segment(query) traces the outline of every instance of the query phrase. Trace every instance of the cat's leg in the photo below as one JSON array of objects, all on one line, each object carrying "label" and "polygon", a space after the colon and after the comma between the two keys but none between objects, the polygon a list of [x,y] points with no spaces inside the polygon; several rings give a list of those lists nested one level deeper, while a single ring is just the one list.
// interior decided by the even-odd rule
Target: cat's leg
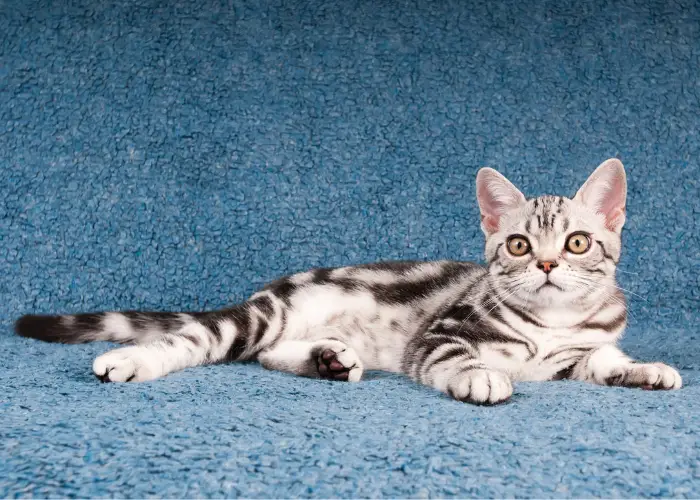
[{"label": "cat's leg", "polygon": [[353,349],[343,342],[333,339],[323,339],[316,341],[283,341],[263,351],[258,355],[258,359],[263,366],[268,369],[282,371],[301,376],[355,382],[359,381],[363,372],[363,364]]},{"label": "cat's leg", "polygon": [[112,350],[96,358],[93,364],[93,372],[103,382],[138,382],[152,380],[178,370],[207,363],[208,342],[203,339],[197,340],[193,337],[185,337],[173,335],[165,335],[149,343],[121,348]]},{"label": "cat's leg", "polygon": [[104,382],[134,382],[151,380],[179,370],[204,364],[250,359],[263,349],[279,340],[284,331],[285,303],[270,293],[264,292],[245,303],[226,310],[211,313],[181,314],[177,323],[170,319],[168,325],[158,324],[160,315],[143,313],[139,316],[141,323],[148,323],[148,328],[164,333],[143,343],[110,351],[96,358],[93,365],[94,374]]},{"label": "cat's leg", "polygon": [[664,390],[679,389],[682,384],[681,376],[675,369],[662,363],[639,363],[634,361],[613,345],[604,345],[592,351],[586,355],[574,366],[569,378],[602,385],[629,387],[638,387],[653,390]]},{"label": "cat's leg", "polygon": [[201,328],[192,328],[192,332],[172,335],[165,335],[150,342],[143,344],[115,349],[97,357],[92,365],[92,369],[96,376],[103,382],[143,382],[161,377],[170,373],[194,366],[210,363],[217,359],[211,357],[213,338]]},{"label": "cat's leg", "polygon": [[[229,327],[218,328],[214,325],[206,325],[192,318],[175,332],[163,335],[145,343],[112,350],[96,358],[93,364],[93,372],[102,382],[138,382],[152,380],[182,369],[222,360],[232,344],[235,336],[244,336],[246,332],[233,328],[233,321]],[[212,330],[216,328],[216,334]]]},{"label": "cat's leg", "polygon": [[514,391],[510,378],[506,373],[489,367],[477,359],[473,358],[466,354],[461,354],[450,360],[433,363],[431,367],[424,372],[422,382],[450,395],[454,399],[475,404],[496,404],[501,403],[509,399]]},{"label": "cat's leg", "polygon": [[439,334],[429,333],[409,348],[411,352],[404,362],[405,370],[414,380],[446,393],[455,399],[474,404],[497,404],[508,400],[514,391],[509,374],[489,366],[488,361],[481,358],[478,349],[456,337],[449,336],[444,332]]}]

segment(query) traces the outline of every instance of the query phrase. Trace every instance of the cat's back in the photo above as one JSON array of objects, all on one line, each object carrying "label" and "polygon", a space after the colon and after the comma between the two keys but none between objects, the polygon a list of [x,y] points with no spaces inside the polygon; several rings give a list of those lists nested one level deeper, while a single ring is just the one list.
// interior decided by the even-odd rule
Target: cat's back
[{"label": "cat's back", "polygon": [[271,292],[283,300],[297,293],[307,291],[316,287],[326,287],[328,291],[332,290],[346,294],[369,292],[377,302],[387,304],[398,303],[409,303],[422,299],[465,280],[475,279],[486,274],[486,268],[476,263],[450,260],[426,261],[386,261],[331,268],[319,268],[286,276],[267,284],[262,290]]}]

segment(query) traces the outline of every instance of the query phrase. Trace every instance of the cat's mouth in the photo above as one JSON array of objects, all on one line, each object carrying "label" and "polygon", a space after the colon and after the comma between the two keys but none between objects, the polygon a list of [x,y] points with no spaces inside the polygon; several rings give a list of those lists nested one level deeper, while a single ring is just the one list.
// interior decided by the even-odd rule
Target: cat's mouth
[{"label": "cat's mouth", "polygon": [[564,290],[563,288],[555,284],[547,278],[547,279],[541,286],[537,288],[536,292],[538,292],[544,289],[552,288],[563,292]]}]

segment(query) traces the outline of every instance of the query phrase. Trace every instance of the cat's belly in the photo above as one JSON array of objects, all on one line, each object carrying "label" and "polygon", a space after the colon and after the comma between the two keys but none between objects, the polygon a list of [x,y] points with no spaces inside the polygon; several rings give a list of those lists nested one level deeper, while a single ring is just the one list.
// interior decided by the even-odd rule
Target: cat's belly
[{"label": "cat's belly", "polygon": [[[560,372],[570,366],[569,364],[556,364],[541,360],[535,359],[524,363],[511,375],[514,381],[544,381],[551,380]],[[576,363],[572,361],[572,364]]]},{"label": "cat's belly", "polygon": [[354,349],[367,370],[381,370],[399,372],[407,342],[411,334],[411,325],[415,323],[414,312],[408,306],[379,304],[369,292],[344,293],[335,287],[316,287],[298,294],[294,297],[289,311],[284,333],[285,340],[301,340],[314,341],[326,338],[333,338],[344,342]]}]

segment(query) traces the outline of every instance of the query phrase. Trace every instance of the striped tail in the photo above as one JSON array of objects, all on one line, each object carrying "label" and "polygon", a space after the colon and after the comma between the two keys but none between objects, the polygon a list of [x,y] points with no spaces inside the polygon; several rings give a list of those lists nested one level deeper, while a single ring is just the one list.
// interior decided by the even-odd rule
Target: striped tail
[{"label": "striped tail", "polygon": [[15,324],[15,332],[21,336],[49,342],[72,344],[100,341],[106,341],[127,344],[145,343],[167,334],[176,333],[186,321],[194,317],[201,318],[208,313],[173,313],[126,311],[124,312],[105,312],[68,315],[24,315]]},{"label": "striped tail", "polygon": [[257,293],[246,302],[219,311],[186,313],[162,312],[142,312],[134,311],[87,313],[72,315],[43,316],[31,315],[24,316],[16,322],[15,329],[18,335],[44,341],[71,344],[104,341],[126,344],[153,345],[156,350],[171,349],[189,352],[198,363],[252,359],[259,352],[277,342],[283,334],[286,323],[285,303],[267,291]]}]

